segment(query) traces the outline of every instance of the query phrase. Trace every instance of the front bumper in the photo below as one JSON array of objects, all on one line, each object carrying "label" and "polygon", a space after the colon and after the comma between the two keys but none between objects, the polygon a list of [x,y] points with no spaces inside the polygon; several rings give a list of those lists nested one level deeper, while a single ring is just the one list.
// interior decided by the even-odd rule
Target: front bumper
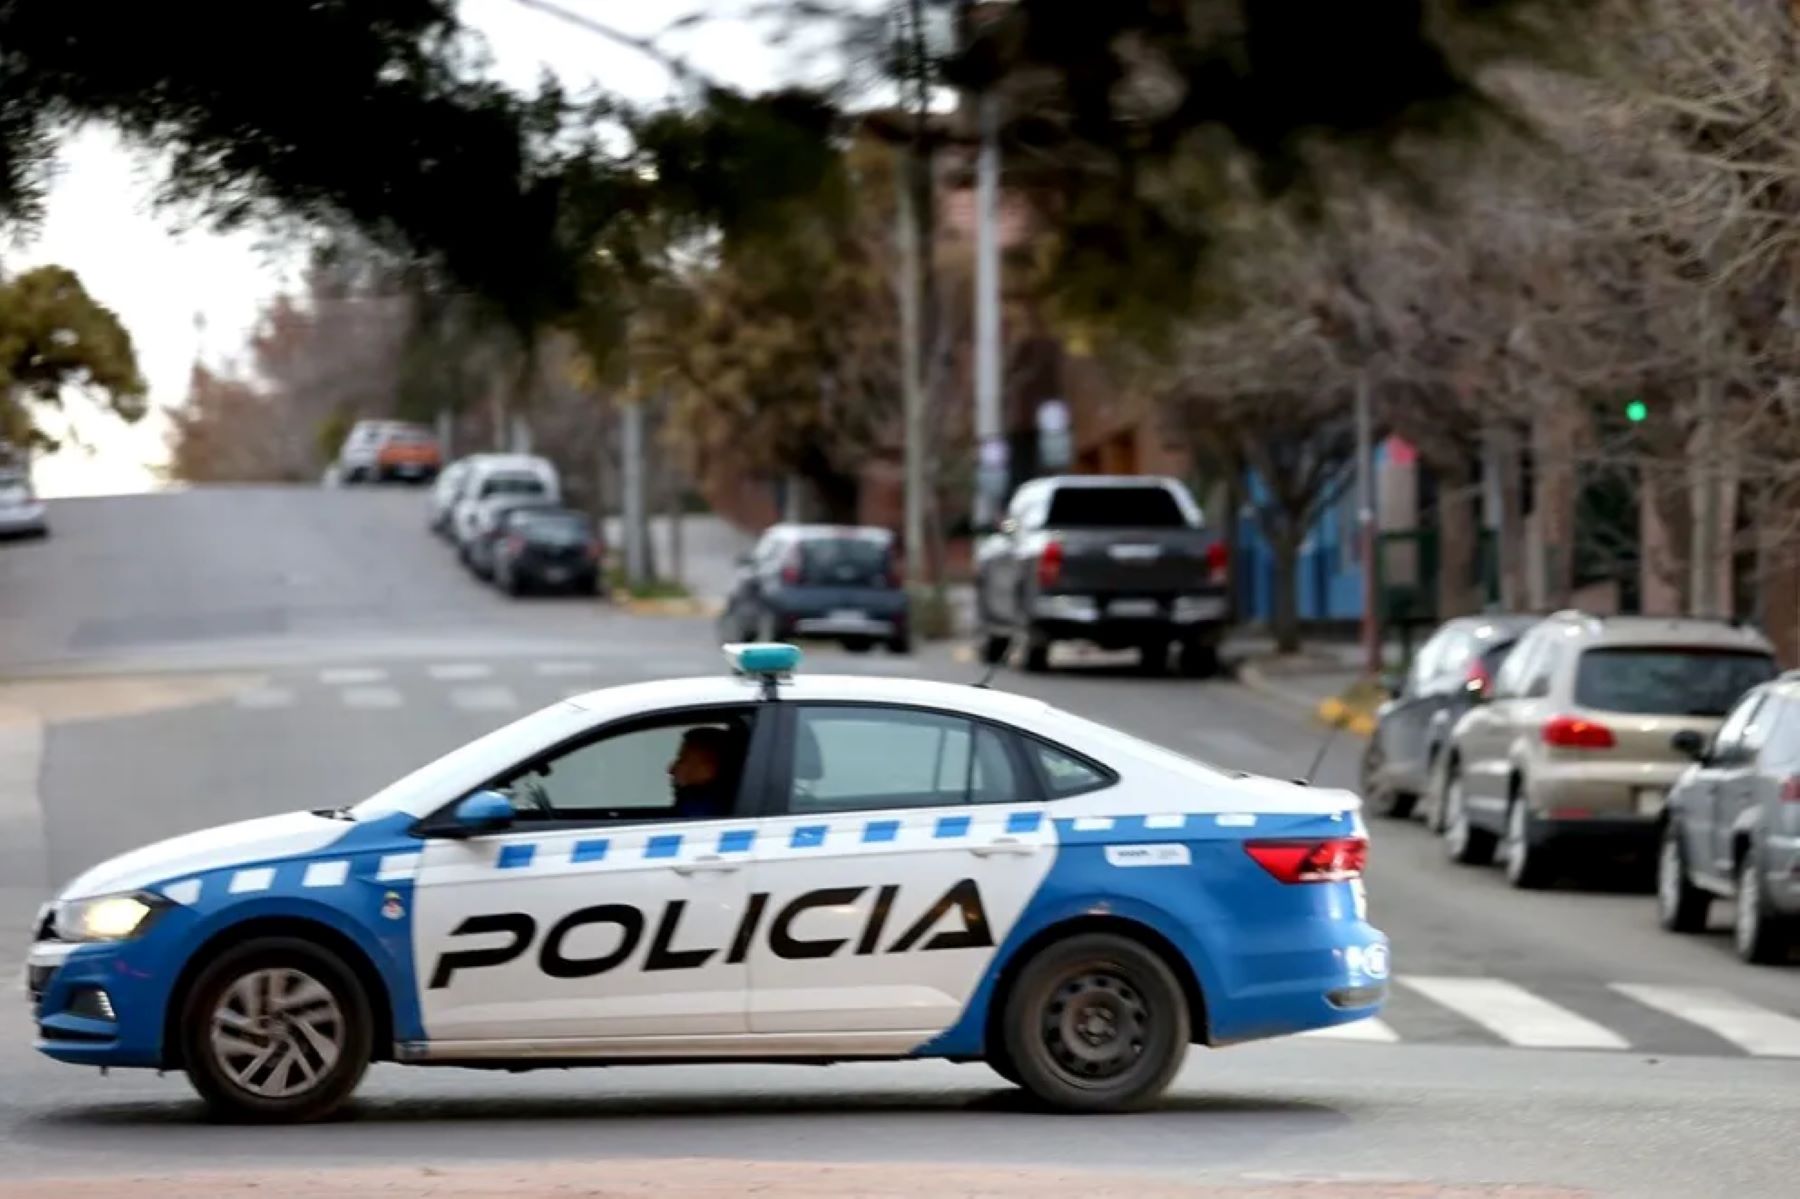
[{"label": "front bumper", "polygon": [[172,950],[193,918],[186,909],[174,908],[142,937],[126,942],[81,943],[41,940],[32,945],[25,963],[26,989],[37,1030],[35,1049],[54,1060],[84,1065],[161,1068],[166,1065],[164,1036],[167,1008],[182,962]]}]

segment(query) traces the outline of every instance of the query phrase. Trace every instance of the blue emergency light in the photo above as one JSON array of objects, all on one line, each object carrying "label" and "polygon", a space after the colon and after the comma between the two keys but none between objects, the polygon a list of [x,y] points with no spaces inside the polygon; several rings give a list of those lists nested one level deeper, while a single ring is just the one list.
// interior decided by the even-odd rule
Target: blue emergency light
[{"label": "blue emergency light", "polygon": [[790,674],[798,667],[802,656],[800,649],[793,645],[777,643],[727,644],[723,650],[737,673],[749,676],[759,676],[767,679]]}]

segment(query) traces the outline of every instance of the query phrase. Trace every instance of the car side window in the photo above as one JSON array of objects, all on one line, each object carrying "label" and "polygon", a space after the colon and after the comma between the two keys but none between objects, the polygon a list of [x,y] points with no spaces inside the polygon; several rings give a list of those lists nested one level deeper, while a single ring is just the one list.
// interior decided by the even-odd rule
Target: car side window
[{"label": "car side window", "polygon": [[1098,768],[1057,747],[1033,739],[1028,742],[1031,751],[1041,769],[1047,790],[1051,798],[1063,798],[1102,788],[1111,784],[1112,778]]},{"label": "car side window", "polygon": [[1404,693],[1408,696],[1417,696],[1425,693],[1436,670],[1436,666],[1445,638],[1451,635],[1446,631],[1441,631],[1426,641],[1412,661],[1404,686]]},{"label": "car side window", "polygon": [[590,823],[725,818],[737,811],[746,788],[742,785],[756,710],[743,708],[684,713],[634,724],[523,765],[490,786],[511,802],[517,821]]},{"label": "car side window", "polygon": [[1462,685],[1467,676],[1469,665],[1476,651],[1475,639],[1466,632],[1459,630],[1449,635],[1441,647],[1441,652],[1432,664],[1432,673],[1426,685],[1434,693],[1446,693],[1456,689]]},{"label": "car side window", "polygon": [[802,814],[1015,801],[1021,797],[1011,755],[1003,738],[990,727],[958,716],[908,709],[859,706],[815,706],[800,708],[795,715],[788,812]]},{"label": "car side window", "polygon": [[1530,681],[1538,676],[1538,664],[1542,660],[1548,639],[1558,634],[1552,629],[1540,629],[1528,633],[1507,657],[1495,682],[1493,692],[1494,698],[1517,698],[1524,694]]},{"label": "car side window", "polygon": [[1721,762],[1756,752],[1766,738],[1766,730],[1757,730],[1755,722],[1767,694],[1759,689],[1744,696],[1729,713],[1714,738],[1709,756]]}]

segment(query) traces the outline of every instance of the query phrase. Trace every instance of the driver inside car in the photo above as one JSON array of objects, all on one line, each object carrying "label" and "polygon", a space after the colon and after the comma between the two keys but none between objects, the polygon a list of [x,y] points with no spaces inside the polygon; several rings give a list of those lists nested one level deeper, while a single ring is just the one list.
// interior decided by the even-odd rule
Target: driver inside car
[{"label": "driver inside car", "polygon": [[683,736],[677,754],[668,767],[676,817],[691,819],[723,818],[730,815],[735,797],[735,781],[728,767],[737,757],[734,739],[729,731],[718,727],[702,726],[691,729]]}]

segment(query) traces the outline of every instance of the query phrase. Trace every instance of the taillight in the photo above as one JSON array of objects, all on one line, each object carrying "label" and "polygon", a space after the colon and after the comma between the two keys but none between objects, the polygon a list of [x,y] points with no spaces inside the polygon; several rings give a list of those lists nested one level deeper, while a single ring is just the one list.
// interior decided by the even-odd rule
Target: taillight
[{"label": "taillight", "polygon": [[1257,863],[1283,884],[1297,884],[1347,881],[1361,877],[1367,861],[1368,845],[1366,838],[1357,836],[1333,838],[1316,841],[1252,841],[1245,844],[1246,851]]},{"label": "taillight", "polygon": [[1616,740],[1608,726],[1583,718],[1565,715],[1554,717],[1545,723],[1541,731],[1541,738],[1544,744],[1558,748],[1595,750],[1613,748]]},{"label": "taillight", "polygon": [[781,570],[781,578],[784,584],[795,585],[800,583],[802,577],[801,554],[799,547],[795,545],[785,558]]},{"label": "taillight", "polygon": [[1477,656],[1471,662],[1466,673],[1465,682],[1465,687],[1468,691],[1485,694],[1490,688],[1492,683],[1491,674],[1485,662]]},{"label": "taillight", "polygon": [[1784,802],[1800,803],[1800,775],[1794,775],[1786,778],[1783,782],[1779,798]]},{"label": "taillight", "polygon": [[1223,541],[1216,541],[1209,545],[1205,553],[1205,559],[1209,583],[1216,585],[1223,585],[1228,581],[1229,553]]},{"label": "taillight", "polygon": [[1060,541],[1052,539],[1043,546],[1038,560],[1037,579],[1040,587],[1054,587],[1059,580],[1062,572],[1065,554],[1064,547]]}]

